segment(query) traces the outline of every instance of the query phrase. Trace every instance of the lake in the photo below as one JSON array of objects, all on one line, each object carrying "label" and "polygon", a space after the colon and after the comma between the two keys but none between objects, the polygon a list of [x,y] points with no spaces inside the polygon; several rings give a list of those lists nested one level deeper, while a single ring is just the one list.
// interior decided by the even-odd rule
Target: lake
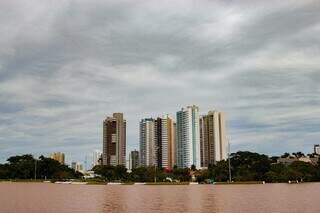
[{"label": "lake", "polygon": [[89,213],[129,212],[135,213],[140,212],[144,213],[155,212],[200,212],[223,213],[236,213],[240,212],[249,213],[265,213],[269,212],[284,213],[320,213],[320,183],[288,184],[281,184],[249,185],[245,184],[241,185],[177,185],[167,186],[129,185],[71,185],[44,183],[14,183],[0,182],[0,213]]}]

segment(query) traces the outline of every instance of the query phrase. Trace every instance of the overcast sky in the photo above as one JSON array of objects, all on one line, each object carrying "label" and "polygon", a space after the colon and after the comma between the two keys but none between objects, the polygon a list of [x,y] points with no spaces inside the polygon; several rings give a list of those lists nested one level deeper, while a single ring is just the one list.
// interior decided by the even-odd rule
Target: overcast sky
[{"label": "overcast sky", "polygon": [[312,152],[313,144],[320,143],[320,2],[316,0],[277,1],[168,1],[80,1],[27,1],[1,0],[0,16],[0,162],[4,162],[11,155],[31,153],[37,156],[56,151],[65,152],[68,161],[84,161],[86,155],[90,155],[94,149],[102,149],[102,120],[114,112],[123,112],[127,121],[127,151],[138,147],[138,123],[141,118],[162,115],[168,113],[175,117],[175,113],[183,106],[194,104],[199,105],[201,113],[216,109],[226,113],[227,134],[230,139],[232,151],[247,150],[271,155],[297,151]]}]

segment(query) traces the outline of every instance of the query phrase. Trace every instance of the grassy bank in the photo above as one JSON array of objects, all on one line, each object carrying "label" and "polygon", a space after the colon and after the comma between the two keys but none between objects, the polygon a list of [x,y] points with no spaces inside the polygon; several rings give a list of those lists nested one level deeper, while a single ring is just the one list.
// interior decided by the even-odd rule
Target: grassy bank
[{"label": "grassy bank", "polygon": [[[148,182],[144,183],[134,182],[121,182],[121,183],[117,185],[147,185],[151,186],[172,185],[191,185],[191,182]],[[0,183],[4,183],[8,182],[15,183],[46,183],[50,182],[53,183],[57,181],[59,180],[48,180],[39,179],[35,180],[23,179],[17,179],[13,180],[7,179],[0,179]],[[263,184],[263,181],[237,181],[235,182],[216,182],[213,184],[198,184],[201,185],[246,185],[259,184]],[[84,182],[88,185],[108,185],[108,182],[101,180],[90,180],[75,179],[71,180],[67,180],[75,183],[79,183]],[[304,183],[315,183],[316,181],[314,182],[301,182],[297,183],[299,184]],[[292,181],[291,184],[298,184],[296,183],[297,182]],[[286,184],[284,183],[289,184],[288,182],[280,182]],[[111,181],[110,185],[113,185]],[[267,183],[270,184],[272,183]]]},{"label": "grassy bank", "polygon": [[144,184],[146,185],[189,185],[189,182],[148,182],[146,183]]},{"label": "grassy bank", "polygon": [[263,181],[239,181],[235,182],[217,182],[214,184],[219,185],[229,185],[244,184],[263,184]]},{"label": "grassy bank", "polygon": [[36,179],[38,180],[30,179],[8,179],[6,180],[0,180],[0,182],[17,182],[32,183],[40,183],[44,181],[45,180]]}]

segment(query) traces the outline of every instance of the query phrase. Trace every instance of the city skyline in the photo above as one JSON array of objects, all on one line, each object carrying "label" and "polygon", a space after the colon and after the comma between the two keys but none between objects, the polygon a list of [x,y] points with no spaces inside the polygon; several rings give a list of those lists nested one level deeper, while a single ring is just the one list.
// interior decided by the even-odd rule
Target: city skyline
[{"label": "city skyline", "polygon": [[136,2],[120,1],[84,1],[52,3],[32,1],[24,2],[6,1],[1,4],[4,13],[0,20],[0,134],[0,162],[5,162],[9,156],[30,153],[38,156],[56,152],[65,152],[66,162],[83,162],[86,155],[92,155],[93,150],[102,149],[102,119],[116,111],[124,112],[127,122],[127,152],[139,148],[139,122],[141,118],[168,113],[175,116],[175,111],[183,106],[197,104],[203,113],[216,108],[223,110],[227,116],[226,127],[232,151],[245,150],[279,156],[282,152],[310,152],[314,144],[319,144],[320,132],[320,92],[319,23],[319,2],[310,0],[281,2],[272,0],[267,2],[236,1],[161,1]]}]

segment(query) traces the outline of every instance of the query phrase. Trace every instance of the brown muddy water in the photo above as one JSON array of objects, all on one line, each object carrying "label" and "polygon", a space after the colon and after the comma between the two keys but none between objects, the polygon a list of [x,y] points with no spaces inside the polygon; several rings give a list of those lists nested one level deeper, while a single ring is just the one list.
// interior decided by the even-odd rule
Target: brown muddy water
[{"label": "brown muddy water", "polygon": [[127,185],[71,185],[44,183],[6,183],[2,182],[0,185],[0,213],[87,213],[130,212],[134,213],[167,212],[177,213],[184,212],[239,213],[267,213],[271,212],[280,213],[320,213],[320,183],[289,184],[241,185],[175,185],[169,186]]}]

